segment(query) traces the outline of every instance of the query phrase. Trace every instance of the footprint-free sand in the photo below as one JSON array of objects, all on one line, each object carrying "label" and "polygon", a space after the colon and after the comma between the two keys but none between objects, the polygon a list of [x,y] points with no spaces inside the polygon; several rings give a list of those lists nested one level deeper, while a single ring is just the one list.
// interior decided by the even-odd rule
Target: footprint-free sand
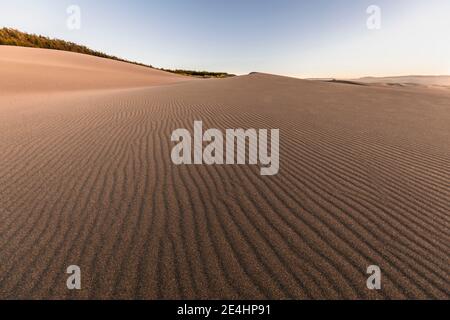
[{"label": "footprint-free sand", "polygon": [[[120,62],[66,52],[24,48],[0,47],[0,298],[145,299],[215,298],[232,299],[315,299],[450,298],[450,90],[421,87],[380,86],[311,81],[261,74],[222,79],[198,80]],[[280,129],[280,173],[274,176],[260,176],[259,166],[175,166],[171,160],[171,133],[178,128],[191,129],[195,120],[203,121],[204,128],[249,128]],[[367,268],[376,264],[382,269],[382,291],[371,291],[366,288]],[[68,291],[66,268],[71,265],[81,266],[82,291]]]}]

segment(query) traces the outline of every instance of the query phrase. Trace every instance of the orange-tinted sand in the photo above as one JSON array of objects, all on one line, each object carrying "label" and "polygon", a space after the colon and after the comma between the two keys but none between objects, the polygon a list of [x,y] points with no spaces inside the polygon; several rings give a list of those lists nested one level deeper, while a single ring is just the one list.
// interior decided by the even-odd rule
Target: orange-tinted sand
[{"label": "orange-tinted sand", "polygon": [[[370,86],[309,81],[261,74],[216,80],[194,80],[132,65],[69,53],[32,49],[0,47],[0,298],[168,298],[252,298],[294,299],[313,298],[450,298],[450,92],[445,90]],[[280,128],[280,173],[272,177],[261,177],[258,166],[174,166],[171,161],[171,132],[179,127],[192,130],[193,120],[201,120],[207,128]],[[82,291],[67,291],[65,270],[72,263],[82,268]],[[366,268],[374,264],[382,268],[382,290],[376,292],[366,289]]]}]

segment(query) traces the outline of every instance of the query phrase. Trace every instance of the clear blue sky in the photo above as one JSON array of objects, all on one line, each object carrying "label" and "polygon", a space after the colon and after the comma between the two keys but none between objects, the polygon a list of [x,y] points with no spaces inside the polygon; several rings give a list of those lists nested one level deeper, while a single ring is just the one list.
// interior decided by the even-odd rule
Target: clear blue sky
[{"label": "clear blue sky", "polygon": [[[160,67],[220,71],[242,74],[257,71],[301,77],[338,77],[349,78],[368,75],[450,74],[450,0],[270,0],[130,0],[126,1],[108,0],[0,0],[0,26],[14,27],[27,32],[36,33],[81,43],[97,50]],[[66,8],[73,3],[81,8],[81,30],[69,30],[66,25],[67,16]],[[381,9],[381,30],[369,30],[366,25],[368,5],[377,4]]]}]

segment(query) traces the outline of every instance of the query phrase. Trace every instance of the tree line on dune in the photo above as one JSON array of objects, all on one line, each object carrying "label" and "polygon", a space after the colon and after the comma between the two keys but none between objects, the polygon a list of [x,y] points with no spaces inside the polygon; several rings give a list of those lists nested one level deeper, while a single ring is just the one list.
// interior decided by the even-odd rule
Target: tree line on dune
[{"label": "tree line on dune", "polygon": [[125,60],[115,56],[106,54],[105,53],[93,50],[85,46],[70,42],[58,39],[54,39],[40,35],[30,34],[11,28],[0,28],[0,45],[18,46],[66,51],[89,55],[124,62],[173,73],[189,76],[209,78],[223,78],[233,76],[235,76],[224,72],[218,72],[198,71],[177,69],[175,70],[159,68],[155,68],[151,65],[143,64],[138,62]]}]

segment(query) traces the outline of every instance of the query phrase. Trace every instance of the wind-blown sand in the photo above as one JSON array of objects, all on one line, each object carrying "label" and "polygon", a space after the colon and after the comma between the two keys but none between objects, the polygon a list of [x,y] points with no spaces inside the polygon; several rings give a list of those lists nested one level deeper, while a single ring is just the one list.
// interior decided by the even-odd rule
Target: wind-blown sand
[{"label": "wind-blown sand", "polygon": [[[167,298],[271,298],[276,299],[305,298],[450,298],[450,252],[450,93],[443,90],[368,86],[310,81],[260,74],[217,80],[192,80],[136,66],[68,53],[33,49],[0,47],[0,298],[142,298],[146,299]],[[207,128],[280,128],[280,174],[270,177],[260,176],[259,166],[174,166],[170,160],[171,132],[178,128],[192,129],[194,120],[201,120]],[[65,269],[72,263],[82,268],[82,291],[67,291]],[[382,270],[382,290],[377,292],[366,289],[368,265],[379,265]]]}]

